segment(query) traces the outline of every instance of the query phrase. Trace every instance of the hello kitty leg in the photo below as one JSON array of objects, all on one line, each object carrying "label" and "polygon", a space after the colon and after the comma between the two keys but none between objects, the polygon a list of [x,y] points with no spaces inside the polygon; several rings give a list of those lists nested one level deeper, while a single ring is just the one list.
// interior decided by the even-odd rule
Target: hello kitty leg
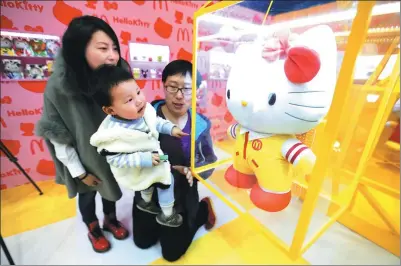
[{"label": "hello kitty leg", "polygon": [[282,193],[278,193],[272,192],[262,188],[257,184],[255,184],[252,189],[250,194],[250,198],[254,205],[260,209],[264,210],[268,212],[278,212],[284,210],[289,204],[291,200],[291,191],[286,192]]},{"label": "hello kitty leg", "polygon": [[257,180],[255,175],[251,175],[242,173],[236,170],[235,170],[233,165],[231,165],[227,170],[225,173],[225,178],[228,183],[234,187],[247,189],[252,188],[255,183],[256,185]]}]

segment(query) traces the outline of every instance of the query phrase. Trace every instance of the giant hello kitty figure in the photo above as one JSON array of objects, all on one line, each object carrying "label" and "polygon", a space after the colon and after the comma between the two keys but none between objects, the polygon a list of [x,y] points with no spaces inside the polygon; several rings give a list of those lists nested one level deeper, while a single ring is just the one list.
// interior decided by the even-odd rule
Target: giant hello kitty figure
[{"label": "giant hello kitty figure", "polygon": [[233,165],[225,172],[225,180],[235,187],[250,189],[250,197],[255,206],[269,212],[281,211],[287,207],[291,198],[291,189],[294,173],[305,176],[311,173],[315,163],[315,156],[311,150],[297,139],[295,135],[305,133],[317,126],[327,113],[333,97],[336,81],[336,72],[337,50],[335,36],[330,27],[322,25],[310,29],[300,35],[296,35],[289,32],[272,36],[269,40],[258,41],[238,47],[227,83],[226,92],[226,98],[228,109],[238,123],[229,127],[228,134],[236,140]]}]

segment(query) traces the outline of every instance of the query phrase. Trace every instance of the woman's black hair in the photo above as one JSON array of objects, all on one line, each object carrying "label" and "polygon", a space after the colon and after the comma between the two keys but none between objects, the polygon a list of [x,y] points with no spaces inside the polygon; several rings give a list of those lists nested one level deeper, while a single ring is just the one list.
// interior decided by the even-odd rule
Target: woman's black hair
[{"label": "woman's black hair", "polygon": [[70,23],[62,38],[62,54],[63,58],[66,63],[66,78],[76,80],[77,83],[77,87],[73,86],[69,89],[75,90],[73,94],[78,94],[90,96],[89,81],[92,70],[89,66],[86,59],[86,48],[94,33],[98,31],[102,31],[109,36],[114,43],[120,56],[117,66],[121,66],[121,53],[118,39],[113,29],[103,20],[93,16],[86,15],[80,17],[74,18]]}]

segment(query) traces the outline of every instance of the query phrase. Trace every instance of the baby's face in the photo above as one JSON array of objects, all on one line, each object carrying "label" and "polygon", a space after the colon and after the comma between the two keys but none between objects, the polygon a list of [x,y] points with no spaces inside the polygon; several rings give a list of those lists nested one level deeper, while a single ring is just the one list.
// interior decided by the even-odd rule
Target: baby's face
[{"label": "baby's face", "polygon": [[146,105],[146,99],[144,94],[134,80],[129,80],[131,81],[124,82],[115,87],[111,91],[112,105],[106,113],[125,119],[132,120],[137,119],[143,117],[145,111]]}]

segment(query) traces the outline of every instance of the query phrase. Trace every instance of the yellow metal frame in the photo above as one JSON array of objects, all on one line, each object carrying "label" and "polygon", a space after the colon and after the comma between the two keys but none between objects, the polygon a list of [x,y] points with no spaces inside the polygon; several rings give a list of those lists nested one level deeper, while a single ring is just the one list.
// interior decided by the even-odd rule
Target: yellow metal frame
[{"label": "yellow metal frame", "polygon": [[[352,27],[338,79],[332,105],[329,113],[327,117],[327,123],[324,127],[324,137],[317,139],[315,144],[317,157],[317,161],[310,179],[310,182],[291,246],[286,245],[284,242],[247,212],[242,210],[224,196],[209,183],[201,178],[199,173],[225,164],[232,159],[218,161],[212,164],[203,167],[195,168],[195,134],[191,134],[191,170],[196,178],[221,200],[234,210],[234,211],[248,220],[250,224],[261,230],[261,232],[294,260],[298,258],[348,209],[349,204],[339,209],[331,218],[314,236],[304,247],[305,238],[319,195],[325,175],[328,164],[328,158],[333,146],[338,131],[340,118],[342,114],[343,105],[349,94],[349,89],[352,85],[355,62],[357,57],[361,50],[366,38],[375,1],[358,1],[357,13],[353,21]],[[197,72],[197,56],[198,52],[197,23],[200,16],[234,5],[243,1],[223,1],[207,7],[205,5],[194,13],[193,36],[193,73]],[[196,75],[194,75],[192,86],[192,110],[192,131],[196,129]]]}]

